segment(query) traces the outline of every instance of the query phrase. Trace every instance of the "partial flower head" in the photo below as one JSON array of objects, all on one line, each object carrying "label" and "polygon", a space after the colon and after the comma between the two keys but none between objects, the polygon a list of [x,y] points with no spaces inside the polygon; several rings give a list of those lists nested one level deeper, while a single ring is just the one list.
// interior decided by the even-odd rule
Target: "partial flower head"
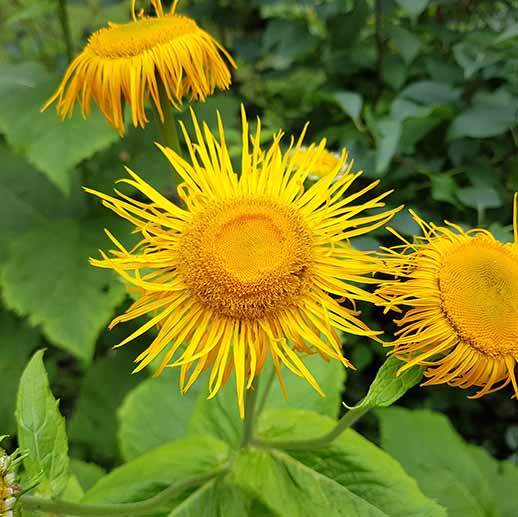
[{"label": "partial flower head", "polygon": [[[325,149],[319,152],[317,147],[310,148],[302,145],[299,149],[293,150],[290,158],[295,167],[302,166],[306,166],[309,161],[313,163],[311,171],[308,175],[308,179],[315,181],[331,173],[335,173],[335,181],[339,180],[346,174],[350,174],[352,162],[347,162],[347,153],[344,148],[345,158],[342,155]],[[312,160],[318,153],[317,160]]]},{"label": "partial flower head", "polygon": [[239,174],[232,166],[220,118],[218,135],[214,135],[205,124],[201,127],[192,113],[197,140],[193,143],[183,128],[191,160],[186,161],[172,150],[159,146],[183,181],[177,190],[183,204],[173,204],[128,168],[129,179],[120,180],[134,187],[147,198],[147,202],[138,201],[116,191],[117,197],[88,190],[103,199],[104,205],[134,224],[142,239],[134,249],[128,250],[108,232],[116,249],[91,263],[99,267],[112,269],[140,292],[140,298],[122,315],[114,319],[111,326],[147,314],[153,317],[119,344],[124,345],[157,325],[159,330],[147,349],[137,357],[137,371],[143,369],[162,353],[158,374],[166,367],[179,367],[181,390],[186,391],[204,370],[209,370],[209,396],[213,397],[234,370],[241,416],[244,412],[244,396],[270,355],[282,386],[281,364],[322,392],[303,360],[304,354],[319,354],[325,360],[334,359],[349,367],[349,361],[343,356],[337,330],[364,336],[376,336],[358,317],[355,301],[375,302],[377,298],[354,283],[374,283],[372,275],[381,265],[379,259],[371,254],[354,250],[346,242],[349,238],[364,234],[386,223],[397,210],[364,212],[383,207],[386,193],[358,202],[376,186],[376,182],[350,194],[350,188],[357,176],[350,175],[335,182],[335,172],[329,173],[305,191],[303,182],[325,149],[325,141],[310,148],[315,151],[305,164],[294,165],[291,153],[300,149],[303,136],[284,154],[279,143],[283,134],[277,134],[268,150],[260,149],[260,121],[252,139],[243,109],[242,154]]},{"label": "partial flower head", "polygon": [[[0,517],[14,517],[14,506],[21,492],[21,488],[16,482],[16,471],[20,458],[19,452],[18,450],[10,456],[0,447]],[[4,437],[6,436],[0,437],[0,438],[0,443]]]},{"label": "partial flower head", "polygon": [[399,278],[382,281],[378,293],[385,301],[386,310],[403,308],[402,317],[394,321],[400,328],[393,343],[393,353],[407,362],[401,371],[417,364],[426,366],[425,375],[428,379],[423,385],[446,384],[461,388],[480,388],[471,398],[477,398],[510,385],[517,396],[516,365],[518,358],[518,259],[516,209],[515,196],[515,243],[504,244],[496,240],[490,232],[480,229],[465,231],[457,225],[447,222],[445,226],[436,226],[432,223],[426,223],[412,212],[424,235],[411,243],[402,238],[403,244],[387,250],[386,268]]},{"label": "partial flower head", "polygon": [[151,0],[156,16],[150,17],[135,13],[135,0],[131,0],[133,22],[122,24],[111,23],[91,35],[86,46],[70,65],[58,89],[45,105],[44,110],[55,101],[58,112],[63,119],[72,114],[76,101],[80,104],[83,116],[88,116],[92,98],[98,105],[110,124],[124,134],[124,103],[130,107],[133,125],[143,127],[148,121],[144,106],[149,98],[163,120],[164,96],[177,107],[185,96],[195,100],[204,100],[213,93],[216,88],[227,89],[231,82],[231,75],[227,65],[236,66],[231,56],[216,40],[198,26],[194,20],[176,13],[177,0],[173,4],[170,12],[165,14],[160,0]]}]

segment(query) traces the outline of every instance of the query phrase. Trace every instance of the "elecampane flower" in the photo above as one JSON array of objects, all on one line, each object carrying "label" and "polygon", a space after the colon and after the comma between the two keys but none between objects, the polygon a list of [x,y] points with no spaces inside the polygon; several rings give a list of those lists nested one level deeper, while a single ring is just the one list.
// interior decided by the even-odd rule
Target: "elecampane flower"
[{"label": "elecampane flower", "polygon": [[401,371],[417,364],[426,366],[425,376],[429,379],[423,385],[443,384],[463,388],[480,387],[473,399],[501,389],[511,384],[515,394],[518,395],[515,370],[518,357],[518,257],[516,215],[514,224],[515,243],[504,244],[496,240],[490,232],[480,229],[465,230],[449,222],[444,228],[425,222],[413,213],[413,217],[420,226],[424,235],[411,243],[403,239],[404,244],[391,249],[385,265],[400,278],[383,281],[377,293],[385,299],[386,308],[407,307],[396,323],[400,328],[393,343],[393,352],[406,361]]},{"label": "elecampane flower", "polygon": [[146,101],[150,98],[163,120],[163,111],[159,90],[163,89],[168,100],[178,107],[186,95],[195,100],[205,100],[216,88],[227,89],[231,82],[231,75],[224,58],[235,68],[235,62],[226,50],[213,38],[198,26],[193,19],[175,13],[177,1],[175,1],[169,13],[164,13],[160,0],[151,0],[157,16],[135,15],[134,0],[132,4],[133,21],[125,24],[110,23],[108,27],[99,30],[91,35],[86,46],[70,65],[59,87],[43,109],[55,102],[58,113],[64,118],[72,114],[76,101],[80,103],[83,116],[88,116],[92,97],[99,106],[109,123],[123,134],[125,129],[124,120],[124,103],[130,107],[133,125],[143,127],[148,121],[145,110]]},{"label": "elecampane flower", "polygon": [[227,149],[221,119],[218,138],[204,124],[201,128],[193,114],[197,142],[192,142],[183,127],[191,162],[184,160],[172,150],[159,146],[183,180],[178,189],[183,205],[174,204],[128,169],[130,179],[121,180],[137,189],[149,199],[146,203],[119,194],[115,197],[88,190],[101,198],[106,206],[135,225],[142,238],[134,250],[127,250],[109,233],[116,249],[91,264],[113,269],[140,291],[140,298],[122,315],[114,319],[112,325],[148,314],[154,317],[119,344],[124,345],[155,326],[160,330],[146,350],[137,357],[139,371],[164,351],[158,373],[166,366],[180,367],[181,390],[186,391],[204,370],[210,369],[209,396],[213,398],[234,369],[241,416],[244,412],[244,395],[270,355],[282,386],[281,364],[322,392],[302,360],[303,355],[318,353],[326,360],[334,359],[350,367],[349,361],[343,356],[336,330],[364,336],[376,335],[358,317],[355,301],[375,302],[377,298],[353,283],[373,283],[372,274],[382,265],[374,255],[352,249],[345,240],[366,233],[386,223],[397,210],[365,214],[365,210],[382,208],[386,193],[361,202],[356,201],[376,186],[377,182],[349,194],[349,189],[357,176],[351,174],[333,183],[345,160],[345,154],[334,170],[304,192],[304,180],[325,149],[322,141],[306,164],[293,165],[291,151],[300,149],[302,138],[284,154],[280,146],[281,134],[276,135],[269,149],[260,149],[260,121],[254,137],[250,138],[247,120],[243,110],[242,156],[239,175],[234,169]]},{"label": "elecampane flower", "polygon": [[[311,161],[313,164],[312,169],[308,175],[308,179],[315,181],[333,171],[336,171],[335,181],[339,179],[350,170],[347,163],[347,159],[344,160],[340,154],[326,150],[320,151],[315,147],[311,148],[302,145],[302,148],[292,151],[291,161],[296,168],[300,164],[303,168]],[[313,160],[314,156],[318,151],[318,160]],[[337,165],[342,164],[340,168]]]}]

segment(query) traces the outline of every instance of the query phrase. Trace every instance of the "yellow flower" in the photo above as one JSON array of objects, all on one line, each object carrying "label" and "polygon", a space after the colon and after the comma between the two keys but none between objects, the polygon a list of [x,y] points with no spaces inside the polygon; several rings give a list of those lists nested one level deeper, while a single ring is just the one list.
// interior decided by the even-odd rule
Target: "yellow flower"
[{"label": "yellow flower", "polygon": [[385,299],[386,310],[400,306],[410,307],[396,323],[400,327],[392,344],[394,353],[407,362],[400,370],[404,370],[416,364],[427,366],[425,386],[444,383],[461,388],[480,387],[473,399],[501,389],[511,384],[516,396],[518,392],[515,369],[518,358],[518,259],[516,209],[515,196],[515,244],[503,244],[496,240],[490,232],[480,229],[465,231],[457,225],[446,223],[446,228],[425,222],[412,212],[424,235],[411,244],[403,239],[404,244],[388,250],[390,254],[386,260],[387,268],[401,279],[383,281],[377,293]]},{"label": "yellow flower", "polygon": [[335,176],[335,180],[341,179],[343,175],[350,173],[352,162],[347,165],[347,153],[344,149],[345,161],[340,154],[325,150],[318,155],[318,160],[313,161],[314,156],[317,152],[316,148],[310,148],[303,146],[299,149],[292,152],[291,161],[297,167],[301,166],[304,167],[311,160],[313,164],[308,178],[314,181],[334,171]]},{"label": "yellow flower", "polygon": [[[112,269],[141,292],[141,297],[122,315],[114,319],[111,326],[150,313],[154,317],[118,345],[124,345],[155,326],[159,327],[158,335],[137,359],[139,372],[165,350],[157,375],[165,366],[180,367],[180,387],[184,393],[203,371],[210,368],[209,397],[213,397],[234,370],[241,416],[244,412],[244,395],[270,354],[282,387],[281,364],[322,392],[301,358],[303,354],[320,354],[324,360],[335,359],[350,367],[342,353],[337,330],[364,336],[376,336],[358,317],[354,301],[376,302],[377,298],[353,283],[375,283],[371,275],[382,265],[377,257],[353,249],[343,241],[366,233],[386,223],[398,209],[367,215],[362,212],[384,206],[385,193],[358,204],[358,199],[377,185],[377,182],[351,194],[347,191],[357,176],[350,175],[334,183],[335,171],[325,176],[305,192],[303,183],[308,173],[324,151],[325,141],[314,147],[313,158],[295,168],[291,151],[300,149],[303,136],[284,155],[280,148],[281,132],[275,136],[269,150],[260,149],[260,121],[255,134],[251,139],[243,108],[242,156],[239,174],[235,172],[228,153],[221,119],[218,138],[205,125],[201,128],[192,112],[197,141],[193,143],[183,128],[190,155],[190,164],[170,149],[159,146],[184,182],[178,189],[183,207],[169,201],[127,168],[130,179],[120,180],[134,187],[150,200],[145,203],[119,193],[117,198],[86,189],[103,199],[104,205],[134,224],[142,240],[133,250],[127,250],[108,232],[117,249],[99,260],[91,260],[93,265]],[[336,297],[348,303],[342,307]]]},{"label": "yellow flower", "polygon": [[43,109],[56,102],[57,111],[63,119],[72,114],[76,100],[80,103],[83,116],[88,116],[92,97],[99,106],[110,124],[124,134],[124,102],[130,105],[133,125],[143,127],[148,121],[145,111],[145,103],[150,97],[163,121],[163,113],[159,90],[163,88],[168,100],[177,107],[188,94],[193,100],[205,100],[216,88],[227,89],[231,82],[231,75],[221,53],[235,67],[235,62],[225,49],[193,20],[175,13],[178,0],[174,2],[170,12],[165,15],[160,0],[151,0],[156,13],[156,17],[136,16],[132,0],[132,22],[124,24],[111,23],[91,35],[86,46],[70,65],[60,85]]}]

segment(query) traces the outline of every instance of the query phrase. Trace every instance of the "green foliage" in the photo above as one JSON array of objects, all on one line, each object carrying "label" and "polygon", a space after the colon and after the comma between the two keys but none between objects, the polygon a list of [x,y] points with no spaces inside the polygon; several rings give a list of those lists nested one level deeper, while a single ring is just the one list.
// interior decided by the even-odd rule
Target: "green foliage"
[{"label": "green foliage", "polygon": [[61,220],[43,224],[15,239],[11,244],[10,257],[4,267],[2,274],[3,295],[7,306],[24,316],[29,316],[29,321],[34,325],[41,325],[44,333],[50,340],[80,359],[88,362],[92,357],[96,340],[101,330],[108,322],[116,306],[124,299],[125,289],[111,272],[94,269],[88,263],[88,256],[98,248],[103,240],[102,229],[106,220],[85,221],[80,224],[73,220]]},{"label": "green foliage", "polygon": [[69,193],[71,188],[70,173],[81,161],[113,143],[117,138],[116,132],[110,128],[98,110],[93,110],[91,116],[85,120],[77,113],[72,119],[62,123],[52,108],[40,115],[40,110],[60,80],[59,75],[49,75],[43,66],[37,63],[23,63],[19,65],[1,65],[0,73],[0,128],[13,148],[21,152],[59,188],[65,193]]},{"label": "green foliage", "polygon": [[394,407],[379,411],[382,446],[400,462],[408,473],[415,477],[424,493],[441,503],[452,517],[470,515],[498,517],[512,515],[516,510],[518,499],[512,490],[505,490],[518,480],[518,467],[508,462],[499,463],[490,457],[483,449],[467,446],[443,415],[424,410],[414,411]]},{"label": "green foliage", "polygon": [[0,341],[2,345],[0,349],[0,374],[2,395],[0,399],[0,435],[6,435],[14,433],[15,427],[14,411],[15,407],[15,400],[20,377],[33,349],[37,346],[38,338],[37,332],[21,322],[9,312],[2,310],[0,314]]},{"label": "green foliage", "polygon": [[16,417],[18,428],[17,434],[20,447],[26,454],[23,462],[28,483],[38,481],[37,493],[47,497],[56,497],[63,493],[67,486],[69,475],[68,445],[65,427],[65,421],[58,409],[58,403],[54,398],[49,388],[47,375],[43,363],[43,351],[38,351],[32,358],[25,369],[21,377],[16,406]]},{"label": "green foliage", "polygon": [[370,407],[374,408],[387,407],[391,405],[404,395],[407,391],[421,380],[423,368],[419,367],[413,367],[404,371],[398,375],[398,371],[405,364],[394,356],[390,356],[383,364],[379,370],[365,397],[356,407]]}]

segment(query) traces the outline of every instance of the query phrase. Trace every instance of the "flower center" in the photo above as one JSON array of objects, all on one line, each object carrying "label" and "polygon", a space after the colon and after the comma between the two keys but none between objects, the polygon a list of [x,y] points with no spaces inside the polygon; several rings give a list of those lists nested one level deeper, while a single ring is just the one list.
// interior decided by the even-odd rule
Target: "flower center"
[{"label": "flower center", "polygon": [[295,210],[267,199],[242,198],[236,201],[215,203],[196,215],[189,229],[181,237],[179,245],[179,264],[178,269],[186,284],[200,301],[220,315],[240,319],[255,319],[263,317],[274,311],[292,305],[309,286],[309,270],[312,260],[312,239],[301,217]]},{"label": "flower center", "polygon": [[100,57],[115,58],[133,57],[158,45],[166,43],[173,39],[196,31],[198,27],[194,20],[184,16],[173,14],[169,14],[161,17],[148,17],[124,24],[115,24],[109,27],[101,29],[91,35],[88,44],[88,49]]},{"label": "flower center", "polygon": [[509,353],[518,354],[518,258],[509,248],[486,237],[476,237],[446,256],[439,271],[439,288],[441,293],[443,310],[460,337],[479,351],[493,357]]}]

